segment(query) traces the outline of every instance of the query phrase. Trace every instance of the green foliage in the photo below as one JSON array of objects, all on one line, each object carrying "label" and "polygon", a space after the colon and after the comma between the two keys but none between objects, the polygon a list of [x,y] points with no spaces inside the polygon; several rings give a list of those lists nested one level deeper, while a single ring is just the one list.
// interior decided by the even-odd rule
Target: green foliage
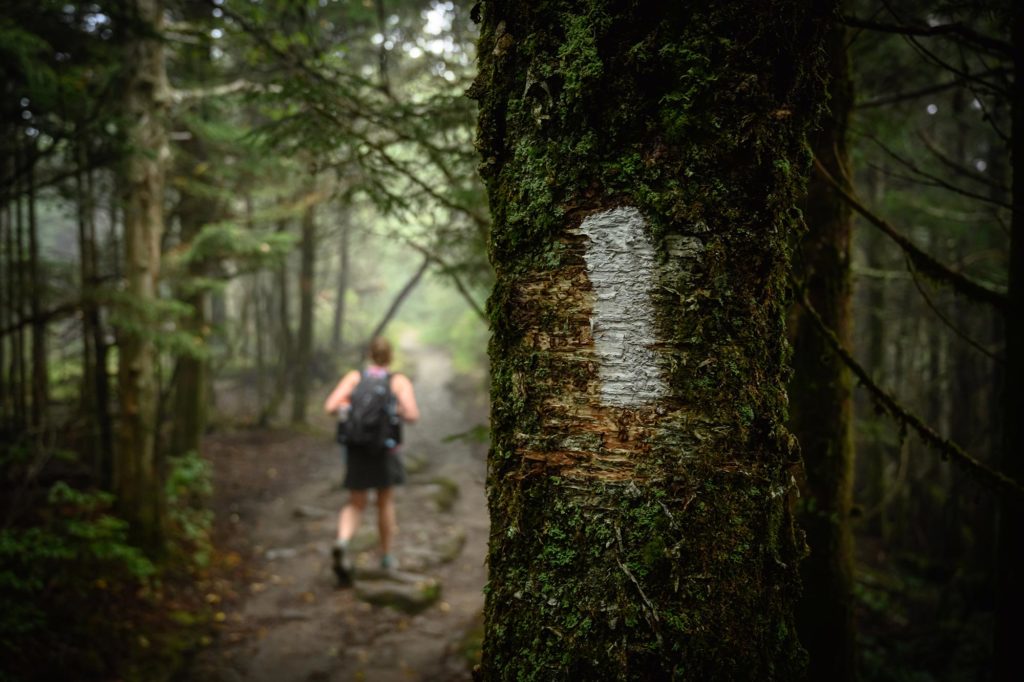
[{"label": "green foliage", "polygon": [[249,271],[279,264],[293,248],[296,242],[296,236],[290,233],[253,231],[236,223],[224,222],[205,225],[180,258],[185,263],[201,263],[214,261],[233,262],[236,270]]},{"label": "green foliage", "polygon": [[175,545],[196,567],[205,567],[209,564],[212,552],[211,532],[213,521],[213,513],[207,505],[213,493],[212,470],[210,464],[195,451],[190,451],[182,456],[172,458],[166,483],[166,495],[168,506],[168,519]]},{"label": "green foliage", "polygon": [[[39,511],[37,524],[4,528],[0,532],[0,657],[14,663],[11,670],[26,673],[21,664],[29,665],[30,678],[39,673],[30,668],[46,658],[35,659],[60,639],[62,650],[104,646],[96,634],[111,629],[103,626],[119,598],[149,584],[155,573],[154,564],[128,542],[128,524],[111,514],[112,496],[106,493],[78,490],[60,481],[51,487]],[[87,672],[91,663],[82,659],[83,672]]]}]

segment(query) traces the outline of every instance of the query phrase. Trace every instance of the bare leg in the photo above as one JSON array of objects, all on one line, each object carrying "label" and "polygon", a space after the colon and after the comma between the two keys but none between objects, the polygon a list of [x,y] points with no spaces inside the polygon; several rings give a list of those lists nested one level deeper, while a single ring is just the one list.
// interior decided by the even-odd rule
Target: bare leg
[{"label": "bare leg", "polygon": [[357,530],[364,510],[367,504],[368,494],[366,490],[351,490],[348,503],[342,509],[339,515],[338,532],[338,540],[344,542],[348,542]]},{"label": "bare leg", "polygon": [[391,552],[391,544],[396,528],[396,520],[393,493],[393,487],[377,489],[376,499],[378,511],[378,522],[382,556],[389,556]]}]

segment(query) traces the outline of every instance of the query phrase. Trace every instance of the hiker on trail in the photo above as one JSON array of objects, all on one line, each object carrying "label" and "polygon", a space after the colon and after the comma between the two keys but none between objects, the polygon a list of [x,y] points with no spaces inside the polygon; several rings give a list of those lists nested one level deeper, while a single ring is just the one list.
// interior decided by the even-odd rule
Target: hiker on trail
[{"label": "hiker on trail", "polygon": [[340,586],[352,585],[352,564],[348,544],[356,531],[367,504],[369,488],[375,489],[381,550],[381,567],[389,570],[395,568],[396,562],[391,552],[391,545],[396,527],[393,488],[405,482],[405,471],[399,455],[402,422],[412,423],[418,420],[419,414],[411,381],[405,375],[389,372],[388,367],[392,358],[392,345],[383,337],[375,337],[369,345],[370,363],[364,371],[352,370],[343,377],[327,399],[324,406],[327,413],[339,416],[339,439],[347,448],[347,465],[343,487],[349,491],[349,500],[340,512],[337,539],[332,547],[333,568]]}]

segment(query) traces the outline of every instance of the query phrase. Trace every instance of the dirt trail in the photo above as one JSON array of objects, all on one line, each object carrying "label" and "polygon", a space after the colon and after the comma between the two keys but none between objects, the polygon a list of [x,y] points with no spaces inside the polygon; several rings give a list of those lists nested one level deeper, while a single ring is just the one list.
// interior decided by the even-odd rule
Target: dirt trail
[{"label": "dirt trail", "polygon": [[[214,435],[204,444],[214,466],[218,493],[216,505],[221,551],[236,565],[235,578],[207,598],[223,611],[223,623],[217,640],[199,654],[182,680],[209,682],[452,680],[469,679],[464,637],[477,624],[482,606],[487,519],[483,489],[484,445],[458,441],[443,444],[442,439],[486,421],[485,407],[453,390],[451,362],[443,350],[419,349],[408,354],[418,363],[412,375],[423,415],[420,423],[406,429],[406,456],[425,463],[396,494],[399,530],[395,547],[401,570],[436,578],[442,587],[439,600],[415,616],[388,607],[370,605],[358,597],[356,590],[336,590],[328,553],[345,493],[339,487],[343,469],[337,447],[329,440],[330,419],[316,415],[313,434],[250,430]],[[372,502],[352,546],[366,549],[357,557],[357,566],[375,566],[376,513]],[[450,500],[455,484],[459,496]]]}]

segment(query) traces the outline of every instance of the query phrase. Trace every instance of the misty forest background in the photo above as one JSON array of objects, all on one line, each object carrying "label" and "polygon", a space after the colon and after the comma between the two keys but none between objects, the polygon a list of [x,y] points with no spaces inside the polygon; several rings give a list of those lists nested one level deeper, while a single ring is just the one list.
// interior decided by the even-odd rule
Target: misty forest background
[{"label": "misty forest background", "polygon": [[[79,679],[166,675],[217,626],[196,585],[223,568],[212,538],[210,463],[203,458],[202,435],[220,428],[302,428],[341,372],[359,362],[363,343],[376,332],[449,348],[466,384],[486,391],[488,324],[484,308],[494,277],[488,262],[488,201],[476,172],[475,103],[464,95],[476,74],[476,28],[471,3],[409,0],[169,0],[165,3],[8,1],[0,15],[0,471],[0,679],[35,679],[52,669],[74,671]],[[1002,451],[1005,321],[997,300],[1007,288],[1011,217],[1010,88],[1015,76],[1005,7],[973,2],[847,2],[841,53],[848,59],[849,89],[832,89],[829,147],[848,162],[831,166],[821,146],[815,152],[847,195],[841,213],[852,225],[848,258],[841,244],[835,272],[806,274],[797,243],[794,262],[812,301],[826,289],[843,297],[839,338],[877,390],[856,381],[852,396],[852,510],[846,518],[855,551],[829,570],[851,569],[856,664],[846,680],[977,680],[990,675],[996,593],[997,494],[954,461],[965,451],[984,467],[998,468]],[[814,369],[832,349],[803,351],[795,344],[794,364]],[[838,196],[823,173],[810,169],[813,191]],[[844,552],[811,544],[812,557]],[[819,598],[808,580],[804,605]]]}]

